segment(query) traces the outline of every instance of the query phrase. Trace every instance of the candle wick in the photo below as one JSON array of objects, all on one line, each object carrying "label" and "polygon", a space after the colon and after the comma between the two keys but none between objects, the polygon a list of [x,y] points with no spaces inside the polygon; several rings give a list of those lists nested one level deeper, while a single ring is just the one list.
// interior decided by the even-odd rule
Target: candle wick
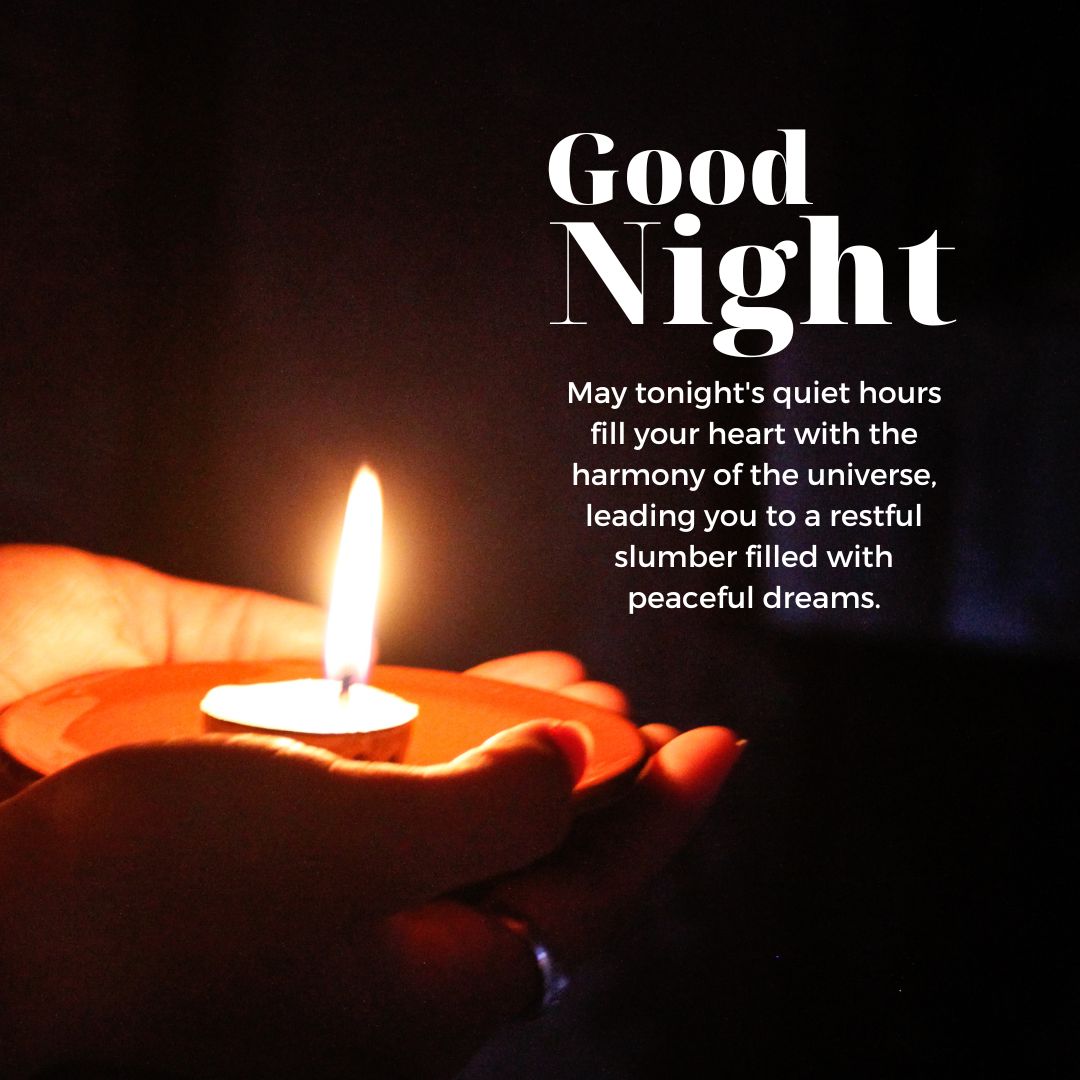
[{"label": "candle wick", "polygon": [[346,673],[341,680],[340,698],[345,700],[348,696],[350,688],[354,683],[359,681],[357,675],[350,673]]}]

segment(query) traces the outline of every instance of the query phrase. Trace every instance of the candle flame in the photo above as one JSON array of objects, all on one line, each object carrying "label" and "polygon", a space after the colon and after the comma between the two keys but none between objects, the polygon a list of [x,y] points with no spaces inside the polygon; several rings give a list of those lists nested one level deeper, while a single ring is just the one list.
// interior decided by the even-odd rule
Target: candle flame
[{"label": "candle flame", "polygon": [[364,465],[357,473],[349,494],[330,600],[324,652],[326,678],[342,681],[343,694],[353,682],[366,683],[373,661],[375,615],[381,556],[382,528],[382,499],[379,481],[373,470]]}]

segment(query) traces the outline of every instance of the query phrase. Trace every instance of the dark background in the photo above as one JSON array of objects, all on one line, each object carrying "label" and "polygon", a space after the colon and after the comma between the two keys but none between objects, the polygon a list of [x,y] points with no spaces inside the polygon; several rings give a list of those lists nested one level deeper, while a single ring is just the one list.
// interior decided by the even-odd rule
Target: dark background
[{"label": "dark background", "polygon": [[[847,1067],[869,1077],[954,1075],[1001,1063],[1046,1074],[1071,1059],[1076,964],[1073,668],[1077,649],[1075,259],[1072,83],[1065,28],[1030,6],[1011,23],[949,21],[916,7],[826,5],[811,13],[739,2],[700,13],[670,5],[543,5],[484,21],[463,8],[411,14],[352,5],[187,5],[167,13],[134,3],[20,5],[3,15],[4,94],[0,538],[77,544],[184,574],[322,600],[345,489],[361,458],[380,469],[389,504],[382,638],[386,659],[447,668],[530,647],[565,647],[632,692],[642,720],[731,723],[752,744],[707,827],[663,882],[633,934],[589,973],[563,1013],[492,1046],[469,1075],[629,1078],[701,1074],[701,1060],[732,1077],[805,1076]],[[920,446],[892,458],[936,470],[920,533],[887,537],[898,564],[845,585],[879,592],[880,612],[781,619],[678,612],[622,615],[629,580],[610,566],[617,537],[585,530],[569,462],[627,463],[588,448],[587,423],[605,414],[566,406],[566,383],[859,380],[942,387],[943,405],[906,416],[921,429]],[[572,214],[549,190],[546,158],[557,140],[577,130],[610,134],[617,167],[638,149],[730,149],[745,161],[805,127],[812,212],[839,214],[842,242],[872,245],[885,255],[888,327],[798,327],[788,350],[770,360],[729,360],[712,351],[708,327],[663,327],[662,288],[646,327],[630,327],[599,289],[580,294],[590,325],[561,328],[563,237],[548,222],[586,216],[615,231],[623,220],[670,220],[689,200],[643,215],[631,201]],[[707,268],[730,246],[804,238],[797,208],[762,208],[748,199],[701,214]],[[909,325],[898,249],[937,230],[942,244],[942,329]],[[850,450],[790,451],[784,464],[843,464]],[[805,284],[795,272],[780,302],[805,318]],[[829,588],[798,574],[724,582]],[[757,539],[802,547],[814,537],[762,534]],[[786,497],[744,490],[743,506]],[[883,416],[851,408],[846,418],[865,423]],[[721,583],[686,572],[686,588]],[[781,419],[747,409],[741,423]]]}]

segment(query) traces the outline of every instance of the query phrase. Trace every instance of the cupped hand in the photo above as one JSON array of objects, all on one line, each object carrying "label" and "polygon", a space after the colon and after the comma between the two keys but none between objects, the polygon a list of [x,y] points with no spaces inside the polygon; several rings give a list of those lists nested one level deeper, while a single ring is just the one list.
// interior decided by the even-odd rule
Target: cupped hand
[{"label": "cupped hand", "polygon": [[[615,807],[572,824],[570,793],[588,750],[575,726],[539,721],[512,729],[447,765],[421,769],[350,762],[282,739],[203,739],[126,748],[94,756],[39,782],[0,808],[0,1039],[13,1075],[65,1061],[91,1061],[196,1076],[296,1075],[445,1076],[456,1070],[498,1025],[526,1013],[535,1000],[539,981],[531,951],[492,909],[510,910],[530,922],[568,966],[588,958],[624,916],[636,893],[684,841],[739,753],[733,735],[721,729],[642,729],[657,751],[630,795]],[[9,698],[81,672],[148,662],[317,655],[323,619],[317,609],[256,594],[179,581],[130,564],[60,549],[0,549],[0,688]],[[609,708],[624,705],[617,689],[586,681],[579,662],[559,653],[535,653],[482,664],[470,673],[566,693]]]}]

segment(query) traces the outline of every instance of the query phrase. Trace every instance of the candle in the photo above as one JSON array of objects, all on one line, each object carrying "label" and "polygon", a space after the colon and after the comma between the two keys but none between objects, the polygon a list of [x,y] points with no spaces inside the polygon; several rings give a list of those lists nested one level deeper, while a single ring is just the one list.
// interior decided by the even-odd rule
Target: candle
[{"label": "candle", "polygon": [[324,679],[308,678],[276,682],[214,686],[201,701],[207,731],[234,733],[240,731],[291,736],[346,756],[377,760],[401,761],[409,738],[409,724],[417,716],[418,706],[398,696],[368,685],[374,651],[374,630],[382,540],[382,496],[376,473],[366,466],[358,471],[349,494],[331,594],[324,650]]},{"label": "candle", "polygon": [[235,734],[239,731],[291,737],[345,756],[370,760],[402,761],[408,740],[410,723],[418,713],[418,706],[398,696],[365,684],[353,684],[343,691],[339,680],[304,678],[277,682],[214,686],[200,704],[206,731]]}]

